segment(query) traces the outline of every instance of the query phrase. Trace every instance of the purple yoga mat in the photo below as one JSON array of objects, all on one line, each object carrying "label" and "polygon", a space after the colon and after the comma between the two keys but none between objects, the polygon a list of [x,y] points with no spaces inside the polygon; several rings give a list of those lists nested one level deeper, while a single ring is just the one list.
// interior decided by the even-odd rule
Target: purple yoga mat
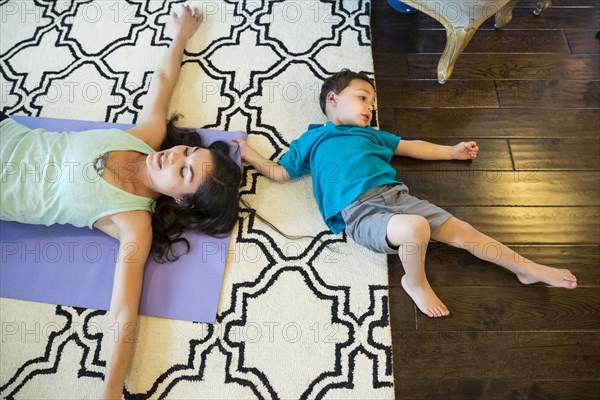
[{"label": "purple yoga mat", "polygon": [[[0,296],[63,305],[107,310],[110,302],[118,242],[100,231],[74,227],[70,225],[56,225],[50,226],[22,224],[14,222],[0,221]],[[183,255],[177,262],[160,264],[151,259],[146,264],[139,310],[140,314],[176,319],[213,323],[216,315],[230,238],[214,238],[206,235],[186,234],[191,246],[190,253]],[[103,128],[129,129],[132,125],[97,122],[14,116],[14,120],[31,128],[43,128],[49,131],[59,132]],[[248,137],[244,132],[231,132],[196,129],[207,145],[217,140],[222,140],[230,144],[231,154],[240,163],[238,146],[230,139]],[[181,254],[182,246],[175,249]]]}]

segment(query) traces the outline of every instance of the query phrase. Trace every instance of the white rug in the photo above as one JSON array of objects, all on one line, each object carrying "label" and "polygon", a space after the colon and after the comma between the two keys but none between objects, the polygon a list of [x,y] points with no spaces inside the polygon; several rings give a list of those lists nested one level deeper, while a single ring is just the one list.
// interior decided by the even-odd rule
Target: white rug
[{"label": "white rug", "polygon": [[[128,380],[126,398],[294,399],[307,398],[370,399],[393,399],[392,349],[389,323],[386,258],[356,246],[342,234],[332,236],[322,221],[312,195],[310,178],[290,184],[272,183],[247,166],[241,194],[254,210],[243,210],[244,222],[234,230],[216,325],[210,325],[141,316],[133,363]],[[203,10],[206,22],[188,44],[187,54],[171,109],[185,115],[183,125],[248,131],[250,143],[265,156],[277,159],[309,123],[325,121],[317,104],[321,79],[344,67],[372,73],[369,25],[370,3],[361,0],[231,1],[189,2]],[[39,116],[133,123],[141,108],[151,72],[168,44],[170,13],[181,1],[129,1],[29,0],[0,2],[0,104],[4,112]],[[105,356],[100,337],[111,334],[104,312],[5,299],[1,299],[1,398],[97,398],[101,390]],[[254,217],[255,210],[289,235],[314,235],[314,239],[288,241]]]}]

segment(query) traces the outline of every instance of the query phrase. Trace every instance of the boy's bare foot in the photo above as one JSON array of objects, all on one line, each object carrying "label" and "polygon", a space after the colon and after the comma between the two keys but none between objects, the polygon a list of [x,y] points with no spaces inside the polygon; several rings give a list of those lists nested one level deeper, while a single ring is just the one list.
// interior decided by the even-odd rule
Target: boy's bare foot
[{"label": "boy's bare foot", "polygon": [[554,268],[538,264],[534,264],[521,272],[516,273],[520,282],[524,284],[531,284],[541,282],[543,282],[552,286],[573,289],[577,287],[577,278],[568,270]]},{"label": "boy's bare foot", "polygon": [[420,310],[429,317],[441,317],[449,315],[449,311],[445,305],[441,301],[434,292],[429,283],[425,280],[423,284],[412,286],[408,284],[406,274],[401,279],[402,286],[406,292],[412,299]]}]

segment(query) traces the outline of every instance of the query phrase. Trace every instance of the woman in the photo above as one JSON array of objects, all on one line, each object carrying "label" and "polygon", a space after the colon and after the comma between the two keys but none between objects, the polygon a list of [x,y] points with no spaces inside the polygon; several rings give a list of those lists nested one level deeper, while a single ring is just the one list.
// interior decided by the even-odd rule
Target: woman
[{"label": "woman", "polygon": [[[194,229],[213,235],[228,233],[237,221],[241,169],[228,155],[228,146],[221,141],[204,149],[198,135],[174,129],[173,120],[167,122],[167,109],[178,77],[185,44],[201,23],[201,16],[194,14],[189,6],[184,6],[181,16],[172,13],[176,34],[153,76],[138,125],[126,132],[113,129],[58,134],[39,130],[31,130],[0,114],[2,177],[0,218],[35,224],[69,223],[78,226],[92,226],[119,240],[119,250],[108,317],[111,332],[106,339],[107,359],[103,398],[121,398],[125,378],[131,362],[133,346],[132,333],[137,331],[138,306],[142,287],[144,266],[152,249],[162,259],[172,260],[178,257],[171,252],[173,242],[186,241],[179,236],[184,230]],[[31,165],[54,166],[54,174],[46,172],[43,179],[35,179]]]}]

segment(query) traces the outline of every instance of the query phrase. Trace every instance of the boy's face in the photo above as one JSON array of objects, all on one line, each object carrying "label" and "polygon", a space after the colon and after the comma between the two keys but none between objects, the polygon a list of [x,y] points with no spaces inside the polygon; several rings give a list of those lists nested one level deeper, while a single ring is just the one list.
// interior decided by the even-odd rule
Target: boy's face
[{"label": "boy's face", "polygon": [[359,79],[353,79],[349,85],[338,94],[336,94],[332,91],[327,94],[328,117],[330,121],[337,125],[342,124],[355,125],[365,127],[370,125],[373,115],[375,96],[374,88],[366,81]]}]

